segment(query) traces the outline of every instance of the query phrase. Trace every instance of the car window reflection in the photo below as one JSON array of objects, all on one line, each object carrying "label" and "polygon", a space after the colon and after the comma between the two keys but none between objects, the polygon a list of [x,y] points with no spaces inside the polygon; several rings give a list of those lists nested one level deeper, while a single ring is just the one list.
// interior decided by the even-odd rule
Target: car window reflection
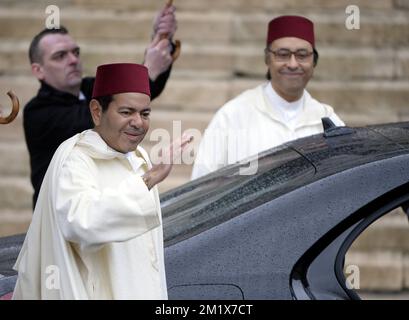
[{"label": "car window reflection", "polygon": [[[228,166],[206,176],[193,181],[161,196],[162,212],[164,219],[165,242],[169,243],[208,229],[217,224],[232,218],[264,203],[268,200],[290,191],[300,184],[300,181],[313,176],[315,172],[314,168],[301,154],[284,145],[276,148],[275,152],[268,151],[255,158],[251,157],[247,161]],[[241,174],[243,169],[249,167],[251,161],[257,160],[257,173],[250,175]]]}]

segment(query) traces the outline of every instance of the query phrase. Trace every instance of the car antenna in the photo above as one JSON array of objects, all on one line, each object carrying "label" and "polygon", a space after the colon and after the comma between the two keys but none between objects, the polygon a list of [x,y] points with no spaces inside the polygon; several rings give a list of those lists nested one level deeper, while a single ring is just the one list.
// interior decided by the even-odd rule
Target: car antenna
[{"label": "car antenna", "polygon": [[344,126],[336,126],[332,120],[328,117],[325,117],[321,118],[324,131],[324,134],[323,132],[325,138],[345,135],[355,133],[355,132],[356,131],[351,128]]}]

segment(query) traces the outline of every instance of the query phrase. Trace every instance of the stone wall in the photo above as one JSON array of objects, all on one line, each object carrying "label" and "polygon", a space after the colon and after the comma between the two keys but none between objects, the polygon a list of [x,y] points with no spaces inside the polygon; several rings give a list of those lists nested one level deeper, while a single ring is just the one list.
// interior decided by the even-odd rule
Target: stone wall
[{"label": "stone wall", "polygon": [[[177,38],[182,40],[182,54],[175,64],[165,92],[153,103],[152,130],[163,127],[173,133],[172,120],[181,121],[181,129],[196,128],[203,132],[215,111],[228,100],[245,89],[253,87],[263,81],[266,68],[263,61],[263,50],[267,23],[272,17],[282,14],[303,14],[315,22],[317,43],[320,59],[308,89],[316,98],[333,106],[348,125],[355,126],[409,120],[409,0],[369,0],[353,1],[360,8],[360,30],[348,30],[345,25],[346,17],[345,8],[352,3],[346,0],[290,0],[278,1],[256,0],[210,0],[206,1],[176,0],[178,24]],[[60,8],[61,23],[67,27],[80,45],[86,74],[93,75],[97,65],[117,61],[141,62],[151,31],[151,24],[156,10],[162,6],[164,1],[120,0],[58,0],[52,2]],[[36,93],[39,84],[31,75],[27,57],[27,49],[32,36],[44,27],[45,9],[49,2],[44,0],[0,0],[0,104],[7,113],[9,101],[5,93],[12,88],[20,98],[22,106]],[[29,161],[24,140],[21,114],[11,125],[0,126],[0,236],[25,232],[31,219],[31,198],[32,190],[29,179]],[[398,241],[396,228],[401,229],[400,222],[388,217],[369,237],[380,239],[379,244],[396,241],[394,246],[378,245],[376,258],[369,257],[363,239],[351,255],[351,260],[371,269],[374,274],[364,286],[369,289],[400,290],[409,286],[407,232],[405,241]],[[170,177],[159,186],[164,191],[189,181],[191,165],[180,165],[175,167]],[[378,273],[385,264],[392,264],[393,277]],[[146,142],[144,146],[150,149],[153,143]]]}]

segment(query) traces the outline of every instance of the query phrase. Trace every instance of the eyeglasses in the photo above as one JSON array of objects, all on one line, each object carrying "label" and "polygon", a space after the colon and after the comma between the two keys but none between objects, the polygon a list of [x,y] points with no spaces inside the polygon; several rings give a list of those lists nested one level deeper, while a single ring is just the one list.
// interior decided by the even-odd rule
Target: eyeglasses
[{"label": "eyeglasses", "polygon": [[277,61],[282,62],[288,62],[291,58],[291,57],[294,53],[295,59],[299,62],[307,62],[313,53],[305,49],[301,49],[294,51],[285,48],[281,48],[276,50],[272,50],[266,47],[266,51],[271,52],[275,57]]}]

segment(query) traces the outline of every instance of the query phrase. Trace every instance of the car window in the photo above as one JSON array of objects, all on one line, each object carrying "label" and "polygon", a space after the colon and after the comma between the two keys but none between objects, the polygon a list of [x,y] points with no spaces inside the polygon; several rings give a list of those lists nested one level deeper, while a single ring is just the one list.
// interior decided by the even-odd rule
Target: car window
[{"label": "car window", "polygon": [[[215,225],[256,207],[297,187],[301,181],[307,180],[315,174],[315,169],[302,155],[284,145],[279,147],[272,154],[271,150],[261,154],[257,157],[249,158],[247,162],[234,164],[221,169],[202,178],[197,179],[162,195],[161,200],[162,212],[164,219],[164,232],[166,245],[210,228]],[[242,174],[254,165],[256,160],[257,170],[251,174]]]},{"label": "car window", "polygon": [[[376,294],[383,299],[394,292],[399,294],[389,298],[408,298],[407,291],[408,285],[408,263],[407,256],[409,240],[407,215],[400,207],[409,207],[409,195],[408,191],[409,183],[405,183],[367,203],[338,224],[304,253],[294,266],[291,276],[292,296],[297,299],[374,299]],[[390,276],[388,281],[385,275]],[[389,283],[387,287],[384,283]]]},{"label": "car window", "polygon": [[[367,227],[354,241],[345,256],[344,274],[348,287],[352,289],[358,294],[361,299],[409,299],[409,226],[407,213],[400,206],[390,211]],[[403,207],[407,210],[406,206]]]}]

